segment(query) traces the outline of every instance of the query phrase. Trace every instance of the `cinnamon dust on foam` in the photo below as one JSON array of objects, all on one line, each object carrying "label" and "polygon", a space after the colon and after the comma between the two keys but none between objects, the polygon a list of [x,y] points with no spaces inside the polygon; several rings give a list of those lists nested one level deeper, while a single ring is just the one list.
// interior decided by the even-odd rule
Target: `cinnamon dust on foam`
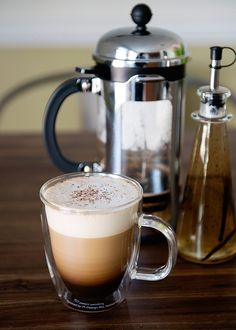
[{"label": "cinnamon dust on foam", "polygon": [[97,201],[105,201],[109,203],[111,202],[113,195],[114,197],[114,192],[109,191],[104,187],[103,189],[99,189],[92,185],[88,185],[88,187],[81,189],[77,188],[79,189],[75,190],[71,193],[71,197],[76,200],[79,201],[83,202],[94,203]]}]

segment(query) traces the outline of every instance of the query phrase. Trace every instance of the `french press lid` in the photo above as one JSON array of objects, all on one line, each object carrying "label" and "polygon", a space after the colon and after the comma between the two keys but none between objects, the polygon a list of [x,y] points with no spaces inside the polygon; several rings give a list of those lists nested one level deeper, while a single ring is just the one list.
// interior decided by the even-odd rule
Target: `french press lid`
[{"label": "french press lid", "polygon": [[112,30],[101,37],[92,56],[97,63],[96,70],[101,79],[116,81],[126,81],[132,76],[136,74],[158,74],[171,81],[183,78],[185,74],[185,65],[188,59],[187,50],[181,38],[173,32],[159,28],[146,27],[146,24],[150,21],[152,14],[150,8],[144,4],[139,4],[132,9],[131,16],[134,22],[138,26]]}]

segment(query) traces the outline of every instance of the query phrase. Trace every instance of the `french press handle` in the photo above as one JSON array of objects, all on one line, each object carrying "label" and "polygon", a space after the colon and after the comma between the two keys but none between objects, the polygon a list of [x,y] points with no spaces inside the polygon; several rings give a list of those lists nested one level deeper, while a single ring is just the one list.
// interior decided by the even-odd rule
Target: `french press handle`
[{"label": "french press handle", "polygon": [[[84,171],[86,168],[90,171],[94,172],[99,171],[100,166],[98,162],[78,162],[72,161],[66,158],[62,153],[58,144],[56,134],[56,122],[57,116],[64,100],[69,96],[75,93],[80,92],[90,92],[96,94],[100,94],[100,79],[93,74],[82,74],[77,77],[64,81],[54,92],[51,96],[48,102],[45,110],[44,127],[44,138],[47,149],[50,156],[53,162],[58,168],[64,172],[69,172]],[[83,69],[84,71],[87,69]]]}]

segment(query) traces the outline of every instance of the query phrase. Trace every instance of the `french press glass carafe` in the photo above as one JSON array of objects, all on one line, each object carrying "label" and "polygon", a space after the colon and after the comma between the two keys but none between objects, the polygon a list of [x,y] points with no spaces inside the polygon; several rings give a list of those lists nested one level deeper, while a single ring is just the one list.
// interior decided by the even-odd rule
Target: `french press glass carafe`
[{"label": "french press glass carafe", "polygon": [[[144,191],[144,207],[145,211],[157,212],[174,224],[176,219],[176,208],[178,201],[178,192],[183,115],[185,66],[188,58],[186,49],[181,38],[172,32],[163,29],[145,27],[153,15],[147,5],[138,5],[133,8],[131,15],[137,27],[122,28],[109,32],[101,37],[93,53],[94,67],[88,69],[77,68],[78,76],[66,81],[59,86],[51,97],[46,108],[45,123],[45,137],[47,148],[52,159],[56,165],[65,172],[82,171],[105,171],[129,176],[140,182]],[[57,142],[55,130],[56,117],[61,106],[66,97],[76,92],[90,92],[99,95],[100,102],[98,111],[99,125],[97,125],[98,161],[94,163],[81,161],[77,162],[71,161],[64,157]]]}]

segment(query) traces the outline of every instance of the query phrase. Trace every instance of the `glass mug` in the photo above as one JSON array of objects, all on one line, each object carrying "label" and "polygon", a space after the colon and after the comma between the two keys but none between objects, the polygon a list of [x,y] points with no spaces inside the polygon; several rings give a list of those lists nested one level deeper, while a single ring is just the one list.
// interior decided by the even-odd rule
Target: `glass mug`
[{"label": "glass mug", "polygon": [[[176,261],[177,253],[175,234],[171,227],[156,216],[142,214],[141,208],[143,192],[139,183],[127,177],[117,175],[101,173],[68,173],[52,179],[45,183],[40,189],[40,197],[43,204],[42,215],[42,226],[46,259],[50,275],[59,297],[66,306],[79,311],[96,312],[108,310],[114,307],[124,300],[130,283],[132,279],[155,281],[165,278],[171,271]],[[139,255],[141,227],[151,227],[162,233],[167,239],[169,255],[165,265],[155,269],[141,268],[137,265]]]}]

